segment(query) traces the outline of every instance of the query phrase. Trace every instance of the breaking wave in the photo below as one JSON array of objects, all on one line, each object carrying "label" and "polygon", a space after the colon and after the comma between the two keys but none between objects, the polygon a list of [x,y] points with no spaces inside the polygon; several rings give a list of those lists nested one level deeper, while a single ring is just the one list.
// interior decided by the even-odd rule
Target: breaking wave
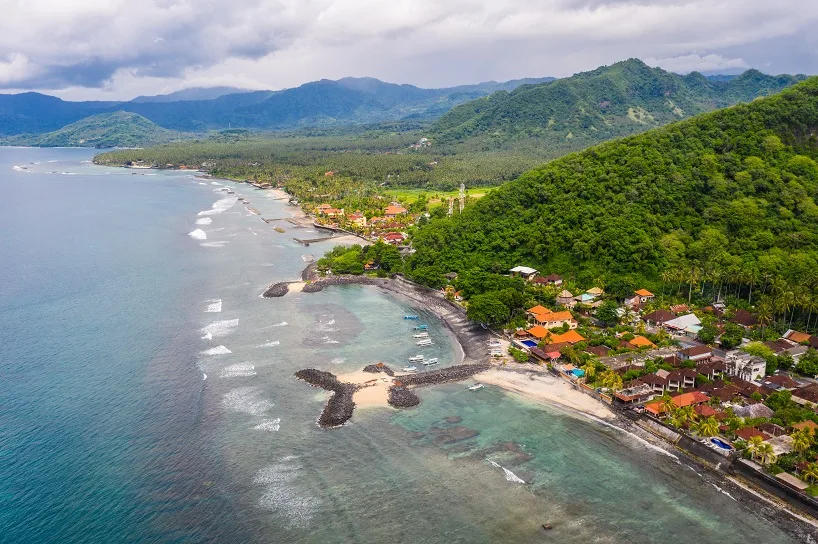
[{"label": "breaking wave", "polygon": [[293,485],[302,474],[303,468],[292,455],[283,458],[277,463],[261,469],[254,478],[253,483],[265,486],[258,503],[260,507],[279,513],[286,518],[286,524],[291,527],[305,528],[309,526],[322,504],[321,500],[304,494]]},{"label": "breaking wave", "polygon": [[197,225],[208,225],[212,223],[212,219],[209,217],[205,217],[198,219],[196,222]]},{"label": "breaking wave", "polygon": [[211,299],[205,301],[208,305],[205,311],[207,313],[218,313],[222,311],[222,299]]},{"label": "breaking wave", "polygon": [[225,245],[229,243],[229,241],[216,241],[212,242],[205,242],[200,244],[201,247],[224,247]]},{"label": "breaking wave", "polygon": [[247,363],[238,363],[226,367],[221,370],[220,375],[221,378],[241,377],[247,377],[256,375],[257,373],[253,364]]},{"label": "breaking wave", "polygon": [[220,214],[230,208],[235,204],[237,200],[232,197],[227,197],[219,200],[215,202],[210,210],[203,210],[198,213],[199,216],[204,216],[215,215]]},{"label": "breaking wave", "polygon": [[195,229],[195,230],[189,233],[188,235],[192,238],[199,240],[204,240],[208,239],[206,234],[203,230],[199,229]]},{"label": "breaking wave", "polygon": [[487,459],[491,465],[495,467],[495,468],[499,468],[503,470],[507,481],[521,484],[525,484],[526,482],[517,476],[511,471],[500,465],[494,461]]},{"label": "breaking wave", "polygon": [[346,358],[341,357],[337,357],[330,360],[331,364],[342,364],[346,362]]},{"label": "breaking wave", "polygon": [[202,355],[221,355],[233,353],[223,345],[220,345],[215,347],[201,352]]},{"label": "breaking wave", "polygon": [[255,430],[270,431],[270,432],[274,431],[278,431],[280,427],[280,418],[276,418],[271,420],[265,419],[259,424],[254,427]]},{"label": "breaking wave", "polygon": [[239,319],[233,319],[229,320],[224,320],[213,322],[207,325],[199,331],[212,337],[220,337],[225,336],[230,333],[233,329],[237,327],[239,323]]},{"label": "breaking wave", "polygon": [[260,398],[260,388],[252,386],[234,389],[225,394],[222,399],[223,405],[229,410],[234,412],[243,413],[255,416],[262,416],[275,405],[273,403],[265,399]]}]

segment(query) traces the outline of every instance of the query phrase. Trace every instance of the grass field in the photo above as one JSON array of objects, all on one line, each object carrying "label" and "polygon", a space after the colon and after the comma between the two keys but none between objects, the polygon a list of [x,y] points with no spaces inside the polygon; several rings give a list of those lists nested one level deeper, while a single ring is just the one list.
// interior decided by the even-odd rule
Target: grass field
[{"label": "grass field", "polygon": [[[389,189],[381,191],[388,197],[397,200],[406,204],[410,204],[416,201],[420,196],[425,194],[431,204],[435,204],[437,200],[447,202],[450,197],[458,198],[460,191],[439,191],[427,189]],[[472,199],[481,198],[493,190],[493,188],[487,187],[468,188],[465,192],[467,196]]]}]

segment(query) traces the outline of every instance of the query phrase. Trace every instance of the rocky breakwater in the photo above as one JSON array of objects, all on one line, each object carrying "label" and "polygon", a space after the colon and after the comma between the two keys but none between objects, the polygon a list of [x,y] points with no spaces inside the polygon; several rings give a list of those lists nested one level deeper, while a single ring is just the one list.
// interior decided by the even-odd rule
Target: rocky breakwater
[{"label": "rocky breakwater", "polygon": [[326,276],[306,284],[303,289],[303,292],[310,293],[322,291],[325,286],[336,285],[348,285],[355,284],[364,285],[385,286],[390,280],[383,278],[375,278],[366,276],[348,275],[335,275],[331,276]]},{"label": "rocky breakwater", "polygon": [[476,374],[491,369],[490,363],[481,363],[479,364],[465,364],[453,366],[433,371],[401,376],[399,379],[403,385],[418,387],[450,382],[460,381],[471,377]]},{"label": "rocky breakwater", "polygon": [[353,399],[353,394],[358,390],[359,386],[355,384],[340,382],[334,374],[314,369],[304,369],[295,373],[296,377],[312,385],[333,392],[318,421],[319,426],[326,428],[341,426],[351,418],[356,404]]},{"label": "rocky breakwater", "polygon": [[420,402],[420,399],[416,393],[398,381],[396,384],[389,388],[388,395],[388,404],[397,408],[409,408],[417,406]]},{"label": "rocky breakwater", "polygon": [[265,290],[262,296],[265,298],[274,298],[281,297],[287,294],[289,290],[289,282],[280,282],[271,285]]},{"label": "rocky breakwater", "polygon": [[394,371],[390,367],[380,361],[379,363],[367,365],[363,370],[364,372],[373,373],[384,373],[391,377],[395,376]]}]

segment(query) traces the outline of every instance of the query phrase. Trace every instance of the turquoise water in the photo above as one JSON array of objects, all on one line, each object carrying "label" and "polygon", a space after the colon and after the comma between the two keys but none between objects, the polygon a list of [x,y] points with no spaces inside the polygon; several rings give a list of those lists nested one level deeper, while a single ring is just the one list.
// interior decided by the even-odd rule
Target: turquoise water
[{"label": "turquoise water", "polygon": [[[293,379],[293,371],[310,366],[343,374],[380,359],[400,366],[417,351],[405,313],[420,313],[436,344],[422,352],[440,358],[444,366],[457,363],[458,352],[434,317],[369,287],[349,286],[267,300],[258,296],[270,282],[298,278],[306,253],[318,257],[329,245],[298,246],[291,238],[312,235],[286,222],[268,225],[220,192],[223,185],[182,172],[136,172],[92,166],[90,150],[0,149],[0,180],[5,198],[0,203],[0,331],[0,542],[469,542],[542,542],[541,523],[553,523],[550,541],[659,543],[684,535],[689,542],[792,542],[777,529],[756,517],[684,463],[604,424],[522,401],[491,387],[472,394],[459,384],[423,389],[421,407],[404,412],[380,407],[359,409],[346,427],[324,431],[315,424],[327,394]],[[229,183],[267,217],[286,217],[289,208],[266,192]],[[207,239],[187,236],[199,227]]]}]

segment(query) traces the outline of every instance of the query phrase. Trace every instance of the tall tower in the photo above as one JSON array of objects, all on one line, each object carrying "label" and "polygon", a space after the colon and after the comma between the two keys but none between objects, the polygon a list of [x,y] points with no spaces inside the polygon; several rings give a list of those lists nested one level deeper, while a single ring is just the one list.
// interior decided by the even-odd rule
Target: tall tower
[{"label": "tall tower", "polygon": [[465,202],[465,186],[462,182],[460,185],[459,194],[459,213],[463,214],[462,213],[464,208]]}]

